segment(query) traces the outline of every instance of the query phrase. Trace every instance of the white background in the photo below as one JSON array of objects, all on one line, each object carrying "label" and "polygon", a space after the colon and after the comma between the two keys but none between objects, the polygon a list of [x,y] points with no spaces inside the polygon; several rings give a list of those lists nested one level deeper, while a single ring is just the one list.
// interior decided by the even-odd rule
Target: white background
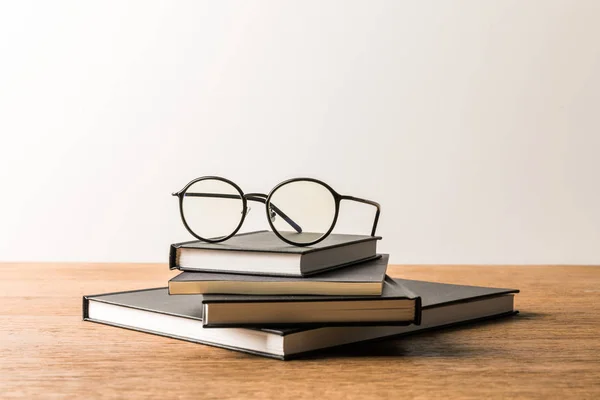
[{"label": "white background", "polygon": [[[218,174],[234,180],[246,191],[267,191],[283,179],[299,176],[320,177],[341,193],[376,199],[383,205],[379,234],[384,238],[379,247],[396,263],[541,263],[600,264],[600,2],[592,0],[446,1],[22,1],[0,2],[0,260],[113,261],[166,261],[169,243],[191,239],[179,221],[176,200],[169,195],[197,176]],[[342,230],[365,232],[369,223],[361,207],[346,207],[340,216]],[[266,226],[262,210],[254,211],[250,225]]]}]

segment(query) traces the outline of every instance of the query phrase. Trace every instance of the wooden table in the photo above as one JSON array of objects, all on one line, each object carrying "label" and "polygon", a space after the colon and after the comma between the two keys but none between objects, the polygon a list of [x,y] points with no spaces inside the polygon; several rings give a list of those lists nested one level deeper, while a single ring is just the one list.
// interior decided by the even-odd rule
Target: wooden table
[{"label": "wooden table", "polygon": [[466,397],[481,398],[600,398],[600,267],[516,266],[396,266],[390,271],[393,276],[442,282],[520,288],[516,304],[522,313],[518,316],[472,327],[454,328],[408,337],[326,351],[306,359],[286,362],[81,321],[81,295],[162,286],[175,274],[162,264],[43,264],[5,263],[0,266],[0,398],[161,398],[215,398],[307,399],[430,398]]}]

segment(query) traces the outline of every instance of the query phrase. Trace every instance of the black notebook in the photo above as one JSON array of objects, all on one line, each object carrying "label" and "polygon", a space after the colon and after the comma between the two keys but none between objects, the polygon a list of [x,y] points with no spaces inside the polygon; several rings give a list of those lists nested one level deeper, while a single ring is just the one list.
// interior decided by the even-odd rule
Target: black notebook
[{"label": "black notebook", "polygon": [[237,234],[223,243],[211,243],[200,241],[194,241],[172,244],[170,248],[169,268],[187,271],[222,272],[281,276],[304,276],[369,260],[375,258],[377,242],[382,237],[342,234],[331,234],[322,241],[314,245],[300,247],[287,244],[280,240],[271,230]]},{"label": "black notebook", "polygon": [[258,295],[336,295],[340,296],[381,295],[389,258],[386,253],[377,259],[360,263],[344,268],[337,269],[305,277],[287,277],[265,276],[210,272],[183,272],[171,279],[168,283],[170,295],[207,294],[235,294]]},{"label": "black notebook", "polygon": [[419,324],[421,312],[421,299],[401,282],[385,276],[382,293],[378,296],[321,296],[299,295],[277,295],[271,296],[212,294],[203,295],[201,301],[204,307],[203,316],[203,323],[205,327],[277,326],[294,325],[344,326],[353,325],[407,325],[412,323]]},{"label": "black notebook", "polygon": [[467,286],[409,280],[399,280],[408,288],[422,296],[422,317],[420,325],[398,326],[354,326],[311,328],[274,328],[264,329],[236,328],[221,328],[207,329],[203,327],[202,295],[170,296],[166,287],[87,296],[83,297],[83,320],[204,344],[281,359],[291,359],[306,353],[347,344],[415,333],[516,314],[513,295],[519,290],[513,289]]}]

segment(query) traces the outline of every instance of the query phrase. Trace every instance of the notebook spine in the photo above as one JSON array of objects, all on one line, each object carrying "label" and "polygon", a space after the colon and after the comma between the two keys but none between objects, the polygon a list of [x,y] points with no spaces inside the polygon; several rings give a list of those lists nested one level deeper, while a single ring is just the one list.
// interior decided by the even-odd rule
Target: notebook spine
[{"label": "notebook spine", "polygon": [[83,295],[82,302],[82,320],[87,320],[89,317],[89,301],[88,297],[84,296]]},{"label": "notebook spine", "polygon": [[171,270],[178,269],[177,260],[177,254],[178,248],[175,244],[170,246],[169,257],[169,269]]},{"label": "notebook spine", "polygon": [[420,296],[419,296],[415,298],[415,311],[414,320],[413,324],[418,326],[421,325],[422,313],[422,300]]}]

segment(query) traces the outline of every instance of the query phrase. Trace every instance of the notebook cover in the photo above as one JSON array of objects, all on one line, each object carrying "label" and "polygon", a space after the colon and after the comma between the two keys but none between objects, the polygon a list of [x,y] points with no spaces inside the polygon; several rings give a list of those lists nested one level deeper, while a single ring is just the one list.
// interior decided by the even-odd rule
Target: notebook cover
[{"label": "notebook cover", "polygon": [[[83,320],[102,324],[115,326],[141,332],[223,348],[284,360],[293,359],[323,350],[319,349],[306,352],[283,356],[223,345],[218,343],[199,341],[193,339],[171,335],[153,331],[152,332],[89,319],[88,312],[89,298],[126,307],[194,319],[202,319],[201,295],[179,296],[169,296],[165,287],[84,296],[82,310]],[[511,293],[519,293],[519,290],[513,289],[470,286],[400,279],[394,278],[401,281],[411,290],[420,290],[423,310],[455,303],[465,303],[465,307],[470,302],[477,299],[488,298]],[[364,340],[359,342],[368,342],[417,334],[418,332],[432,331],[449,327],[466,325],[478,322],[517,314],[518,310],[511,312],[494,315],[437,326],[410,332]],[[250,330],[259,330],[283,336],[315,328],[302,328],[282,327],[280,328],[242,328]],[[358,342],[328,347],[328,348],[348,346]],[[189,301],[192,296],[198,297],[196,302]]]},{"label": "notebook cover", "polygon": [[405,285],[408,289],[420,295],[422,299],[422,307],[426,309],[430,307],[434,307],[479,299],[507,294],[515,294],[521,292],[517,289],[484,287],[441,283],[434,282],[393,278]]},{"label": "notebook cover", "polygon": [[[312,246],[295,246],[287,244],[277,237],[273,232],[267,230],[238,234],[229,239],[224,242],[218,243],[210,243],[197,240],[172,244],[170,247],[169,260],[169,269],[178,269],[177,260],[177,250],[181,248],[192,249],[216,250],[227,251],[242,251],[255,252],[296,254],[301,255],[342,246],[346,246],[367,241],[376,240],[381,240],[380,236],[337,234],[332,233],[322,241]],[[300,235],[308,235],[311,233],[304,233]]]},{"label": "notebook cover", "polygon": [[312,275],[304,278],[296,277],[265,276],[229,273],[207,272],[183,272],[171,279],[169,282],[186,282],[209,281],[235,281],[252,283],[253,282],[330,282],[353,283],[370,283],[374,282],[383,283],[388,265],[389,254],[382,254],[380,258],[346,267]]}]

